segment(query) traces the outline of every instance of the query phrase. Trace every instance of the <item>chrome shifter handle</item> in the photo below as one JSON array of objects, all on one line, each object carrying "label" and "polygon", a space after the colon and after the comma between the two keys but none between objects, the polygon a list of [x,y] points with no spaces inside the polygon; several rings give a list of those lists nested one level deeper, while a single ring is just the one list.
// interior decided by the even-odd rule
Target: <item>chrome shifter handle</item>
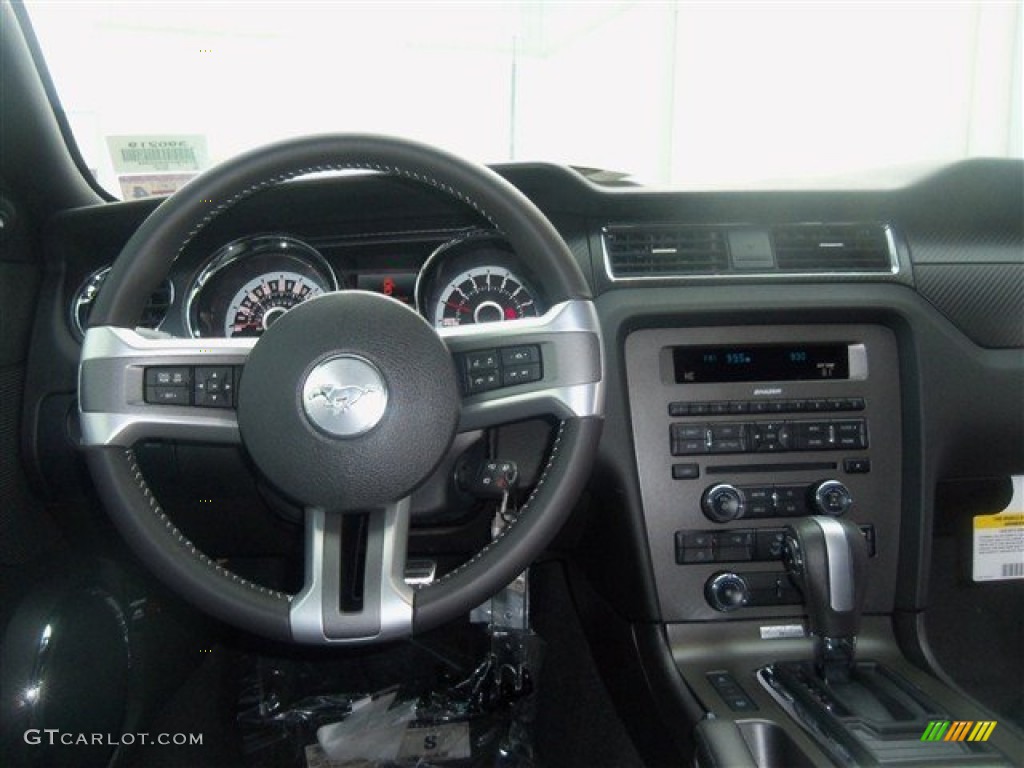
[{"label": "chrome shifter handle", "polygon": [[820,675],[828,681],[847,679],[854,660],[854,653],[866,588],[865,575],[867,560],[867,545],[858,527],[848,520],[822,516],[800,518],[787,528],[782,560],[787,571],[803,595],[808,613],[810,631],[814,639],[816,667]]}]

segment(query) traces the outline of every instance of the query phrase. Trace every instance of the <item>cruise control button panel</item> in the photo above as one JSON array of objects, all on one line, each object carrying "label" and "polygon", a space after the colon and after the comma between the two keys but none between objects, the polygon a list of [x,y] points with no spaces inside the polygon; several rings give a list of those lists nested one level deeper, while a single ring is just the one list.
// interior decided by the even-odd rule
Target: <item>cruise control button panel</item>
[{"label": "cruise control button panel", "polygon": [[465,353],[459,357],[458,364],[462,374],[463,386],[465,394],[475,394],[501,388],[536,382],[542,380],[543,372],[541,351],[539,345],[522,345]]},{"label": "cruise control button panel", "polygon": [[149,404],[191,406],[218,408],[233,408],[235,404],[235,390],[240,368],[229,366],[154,366],[145,368],[144,381],[144,401]]}]

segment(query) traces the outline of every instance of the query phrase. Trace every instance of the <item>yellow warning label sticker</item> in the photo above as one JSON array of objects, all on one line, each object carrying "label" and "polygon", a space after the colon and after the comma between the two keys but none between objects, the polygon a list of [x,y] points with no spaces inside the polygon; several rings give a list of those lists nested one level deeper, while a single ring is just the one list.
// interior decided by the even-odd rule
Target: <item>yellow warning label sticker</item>
[{"label": "yellow warning label sticker", "polygon": [[1013,479],[1013,495],[1006,509],[996,514],[975,516],[973,522],[973,580],[978,581],[993,581],[1015,579],[1024,579],[1024,476],[1017,476]]}]

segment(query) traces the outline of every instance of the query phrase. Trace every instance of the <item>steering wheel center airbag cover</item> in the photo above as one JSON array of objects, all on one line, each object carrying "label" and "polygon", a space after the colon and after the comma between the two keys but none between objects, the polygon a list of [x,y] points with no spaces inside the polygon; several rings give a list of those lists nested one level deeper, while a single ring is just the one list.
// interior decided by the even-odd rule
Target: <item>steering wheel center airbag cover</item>
[{"label": "steering wheel center airbag cover", "polygon": [[263,334],[248,358],[239,387],[238,420],[242,441],[262,474],[281,491],[300,504],[338,511],[374,508],[403,497],[423,481],[440,463],[454,436],[460,410],[457,381],[450,352],[425,320],[400,302],[376,294],[354,291],[319,296],[292,309]]}]

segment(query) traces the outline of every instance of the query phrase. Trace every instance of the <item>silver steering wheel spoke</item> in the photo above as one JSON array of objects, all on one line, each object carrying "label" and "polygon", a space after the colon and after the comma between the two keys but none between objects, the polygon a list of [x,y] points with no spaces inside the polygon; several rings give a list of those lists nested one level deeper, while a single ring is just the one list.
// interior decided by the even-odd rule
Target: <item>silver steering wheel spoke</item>
[{"label": "silver steering wheel spoke", "polygon": [[[511,321],[437,329],[453,355],[463,390],[463,400],[458,430],[462,432],[548,415],[563,419],[604,414],[604,375],[599,321],[593,303],[586,300],[569,300],[555,305],[542,316]],[[517,361],[517,352],[522,352],[523,363]]]},{"label": "silver steering wheel spoke", "polygon": [[342,611],[343,574],[352,570],[343,568],[345,550],[343,514],[308,507],[305,514],[305,572],[303,589],[292,599],[289,614],[292,637],[297,643],[334,644],[375,642],[408,636],[412,626],[414,590],[404,581],[410,518],[410,499],[406,497],[383,508],[370,512],[368,517],[362,583],[362,610]]},{"label": "silver steering wheel spoke", "polygon": [[79,412],[83,446],[130,446],[142,439],[172,439],[222,443],[240,443],[236,413],[232,406],[238,373],[256,342],[255,338],[211,339],[154,338],[125,327],[101,326],[88,329],[84,339],[79,370]]}]

